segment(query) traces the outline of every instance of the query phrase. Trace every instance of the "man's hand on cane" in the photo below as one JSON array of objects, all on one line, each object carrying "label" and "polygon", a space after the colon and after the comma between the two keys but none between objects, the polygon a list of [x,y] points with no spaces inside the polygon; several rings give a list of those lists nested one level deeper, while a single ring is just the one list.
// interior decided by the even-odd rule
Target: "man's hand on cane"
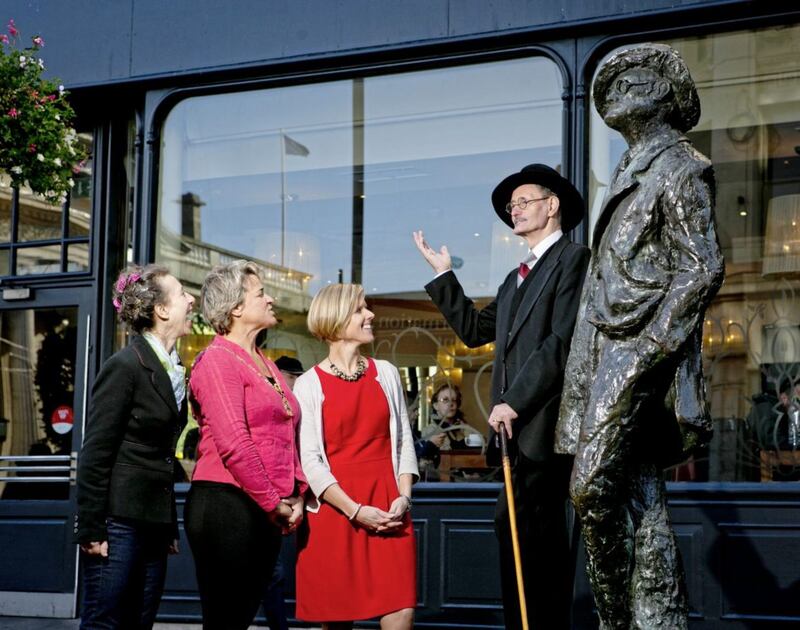
[{"label": "man's hand on cane", "polygon": [[489,424],[495,432],[499,432],[503,427],[508,438],[512,438],[512,423],[519,415],[506,403],[500,403],[492,408],[488,421]]}]

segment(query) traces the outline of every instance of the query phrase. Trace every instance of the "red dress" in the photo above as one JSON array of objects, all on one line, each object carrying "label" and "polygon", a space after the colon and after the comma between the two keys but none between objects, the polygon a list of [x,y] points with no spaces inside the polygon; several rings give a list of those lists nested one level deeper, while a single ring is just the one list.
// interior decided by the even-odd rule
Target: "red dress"
[{"label": "red dress", "polygon": [[[358,525],[327,503],[322,502],[318,513],[307,512],[304,530],[299,538],[296,571],[296,617],[308,621],[343,621],[367,619],[416,606],[416,555],[413,528],[409,517],[397,533],[390,535],[372,533]],[[356,502],[387,510],[399,493],[392,466],[388,402],[378,381],[375,364],[370,359],[366,374],[356,382],[345,381],[316,368],[324,396],[322,411],[325,448],[332,472],[342,489]]]}]

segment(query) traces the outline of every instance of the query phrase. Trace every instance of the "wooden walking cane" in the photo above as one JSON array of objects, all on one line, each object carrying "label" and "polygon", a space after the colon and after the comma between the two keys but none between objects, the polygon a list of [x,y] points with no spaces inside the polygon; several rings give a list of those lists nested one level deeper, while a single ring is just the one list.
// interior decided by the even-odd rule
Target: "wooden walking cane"
[{"label": "wooden walking cane", "polygon": [[508,452],[505,428],[501,425],[499,431],[502,463],[511,531],[512,543],[521,616],[523,630],[529,630],[522,567],[516,516],[516,510],[513,493],[510,461]]}]

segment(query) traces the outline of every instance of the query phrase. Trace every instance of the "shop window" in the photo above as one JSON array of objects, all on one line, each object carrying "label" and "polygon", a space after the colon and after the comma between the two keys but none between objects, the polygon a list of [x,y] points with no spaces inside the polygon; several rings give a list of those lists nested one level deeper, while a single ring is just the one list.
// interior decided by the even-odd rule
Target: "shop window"
[{"label": "shop window", "polygon": [[[688,135],[697,148],[713,161],[717,184],[716,207],[717,228],[726,263],[726,281],[708,311],[703,330],[703,352],[709,401],[715,430],[710,446],[692,461],[669,472],[674,480],[749,481],[800,480],[800,301],[800,80],[800,27],[794,26],[705,36],[663,42],[677,49],[689,66],[698,89],[702,111],[700,122]],[[619,134],[607,128],[592,107],[590,195],[591,224],[596,220],[612,170],[627,147]]]},{"label": "shop window", "polygon": [[[268,292],[276,298],[282,324],[268,334],[264,347],[274,359],[283,355],[298,358],[307,369],[325,357],[326,348],[307,333],[306,316],[311,299],[320,288],[340,281],[362,283],[375,316],[376,341],[366,352],[397,364],[403,376],[419,439],[433,438],[445,447],[434,449],[427,470],[429,480],[493,479],[495,472],[482,458],[494,345],[470,350],[457,340],[422,288],[434,275],[413,244],[411,232],[422,228],[431,243],[449,245],[457,273],[468,295],[480,305],[490,302],[508,271],[518,264],[524,245],[495,216],[489,199],[492,189],[503,177],[534,161],[560,168],[562,157],[562,80],[556,65],[548,59],[530,58],[283,88],[193,97],[179,103],[169,114],[163,127],[156,259],[169,267],[196,296],[210,267],[238,258],[256,259],[266,270]],[[463,431],[442,433],[432,395],[443,382],[458,386],[441,394],[443,398],[460,396]],[[180,342],[186,364],[209,341],[208,328],[198,321],[195,335]]]},{"label": "shop window", "polygon": [[48,203],[25,186],[17,189],[10,187],[10,178],[0,171],[0,276],[15,276],[78,272],[89,271],[88,251],[92,213],[92,176],[93,166],[91,154],[93,137],[91,133],[82,133],[77,137],[90,156],[79,166],[73,178],[75,183],[66,203],[62,205]]}]

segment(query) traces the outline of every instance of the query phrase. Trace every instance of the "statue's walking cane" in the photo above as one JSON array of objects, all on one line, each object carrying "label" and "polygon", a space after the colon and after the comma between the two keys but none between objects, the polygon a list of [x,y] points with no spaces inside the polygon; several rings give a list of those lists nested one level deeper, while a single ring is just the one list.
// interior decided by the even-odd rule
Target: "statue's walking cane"
[{"label": "statue's walking cane", "polygon": [[506,496],[508,508],[517,585],[522,625],[523,630],[529,630],[528,621],[520,550],[516,516],[516,509],[514,499],[511,472],[511,467],[508,452],[505,428],[501,425],[499,430],[502,464],[504,476]]}]

